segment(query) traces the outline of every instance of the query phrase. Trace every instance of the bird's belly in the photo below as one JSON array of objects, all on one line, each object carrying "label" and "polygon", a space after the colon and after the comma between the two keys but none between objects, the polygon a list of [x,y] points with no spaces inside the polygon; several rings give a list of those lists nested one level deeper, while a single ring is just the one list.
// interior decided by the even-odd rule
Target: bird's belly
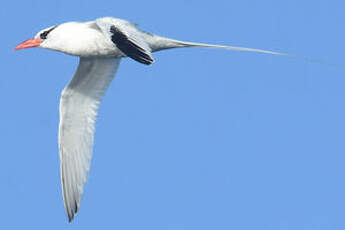
[{"label": "bird's belly", "polygon": [[110,46],[95,46],[84,48],[86,47],[81,47],[80,51],[76,52],[78,53],[77,56],[87,57],[91,57],[95,56],[100,57],[112,57],[119,58],[124,56],[122,52],[114,45],[113,44]]}]

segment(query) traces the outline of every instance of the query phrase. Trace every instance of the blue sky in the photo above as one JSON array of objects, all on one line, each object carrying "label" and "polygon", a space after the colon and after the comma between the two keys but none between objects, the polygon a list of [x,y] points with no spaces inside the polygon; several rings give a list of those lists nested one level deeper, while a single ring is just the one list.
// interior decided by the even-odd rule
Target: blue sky
[{"label": "blue sky", "polygon": [[67,223],[61,195],[57,141],[58,107],[60,93],[75,71],[78,61],[75,57],[41,49],[31,49],[14,52],[13,47],[49,26],[72,20],[85,21],[104,16],[120,17],[139,24],[140,28],[156,34],[183,40],[266,49],[319,59],[344,66],[345,36],[343,29],[345,3],[341,1],[280,1],[270,0],[214,1],[178,0],[170,2],[149,1],[28,1],[4,1],[0,10],[2,34],[0,38],[2,69],[0,81],[0,96],[2,100],[1,124],[2,132],[0,179],[2,183],[0,195],[0,229],[163,229],[172,230],[195,229],[279,230],[292,229],[345,229],[345,70],[299,60],[260,54],[244,53],[207,49],[182,49],[156,53],[153,66],[145,66],[128,59],[123,60],[117,75],[106,95],[100,109],[95,140],[95,152],[79,215],[71,225]]}]

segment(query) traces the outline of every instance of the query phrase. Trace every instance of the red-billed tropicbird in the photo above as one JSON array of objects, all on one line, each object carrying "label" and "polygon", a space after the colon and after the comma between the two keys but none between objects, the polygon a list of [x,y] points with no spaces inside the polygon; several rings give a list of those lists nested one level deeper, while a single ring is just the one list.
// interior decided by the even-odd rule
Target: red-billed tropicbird
[{"label": "red-billed tropicbird", "polygon": [[26,41],[15,47],[16,50],[33,47],[39,47],[58,51],[80,57],[80,61],[77,70],[69,84],[63,89],[60,101],[60,116],[58,141],[59,145],[61,181],[64,204],[69,221],[71,221],[79,209],[84,186],[88,175],[93,149],[95,123],[99,105],[118,68],[121,58],[129,57],[140,63],[148,65],[153,63],[152,53],[165,49],[187,47],[199,47],[218,48],[230,50],[245,51],[286,56],[290,55],[264,50],[230,46],[215,45],[187,42],[166,38],[142,31],[134,24],[128,21],[116,18],[104,17],[94,21],[84,22],[69,22],[47,28],[37,33],[35,37]]}]

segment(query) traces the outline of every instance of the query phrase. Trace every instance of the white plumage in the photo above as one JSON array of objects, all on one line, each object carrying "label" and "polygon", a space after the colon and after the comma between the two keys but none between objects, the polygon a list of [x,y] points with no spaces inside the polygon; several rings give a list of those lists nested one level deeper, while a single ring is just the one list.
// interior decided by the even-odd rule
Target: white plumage
[{"label": "white plumage", "polygon": [[59,141],[61,180],[66,211],[70,220],[78,210],[83,189],[89,171],[93,148],[95,124],[99,105],[105,92],[110,84],[120,63],[120,58],[80,58],[80,62],[77,71],[71,81],[62,92],[60,105]]},{"label": "white plumage", "polygon": [[42,30],[33,38],[26,41],[19,45],[14,49],[20,49],[39,46],[43,48],[55,50],[80,57],[80,62],[77,70],[71,81],[62,92],[60,103],[59,144],[62,189],[65,209],[70,222],[79,209],[84,186],[87,179],[93,152],[94,132],[99,105],[116,72],[122,57],[129,57],[143,64],[149,64],[153,62],[152,52],[171,48],[190,47],[205,47],[254,52],[287,56],[289,55],[270,51],[256,49],[185,42],[154,35],[140,30],[133,23],[120,19],[107,17],[88,22],[69,22]]}]

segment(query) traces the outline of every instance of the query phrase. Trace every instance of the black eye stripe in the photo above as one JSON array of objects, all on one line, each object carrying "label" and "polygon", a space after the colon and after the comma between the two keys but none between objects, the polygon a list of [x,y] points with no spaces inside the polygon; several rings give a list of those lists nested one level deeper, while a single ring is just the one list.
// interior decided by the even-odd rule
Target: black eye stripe
[{"label": "black eye stripe", "polygon": [[40,34],[40,38],[44,40],[45,39],[46,39],[48,34],[58,26],[55,26],[50,29],[45,31]]}]

